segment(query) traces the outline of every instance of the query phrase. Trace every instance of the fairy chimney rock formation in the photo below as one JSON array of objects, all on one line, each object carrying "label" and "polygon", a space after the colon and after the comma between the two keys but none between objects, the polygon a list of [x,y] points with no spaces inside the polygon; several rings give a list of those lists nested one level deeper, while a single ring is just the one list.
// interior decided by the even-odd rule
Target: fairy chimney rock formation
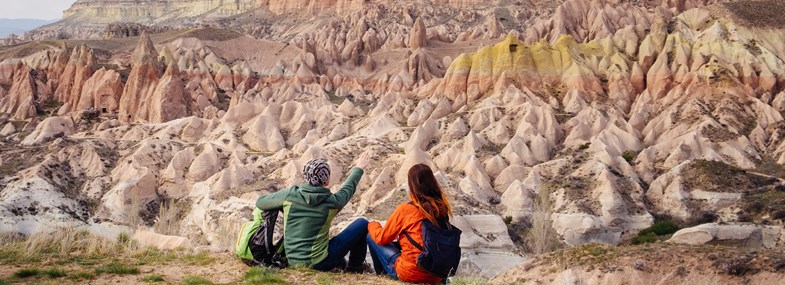
[{"label": "fairy chimney rock formation", "polygon": [[152,97],[163,70],[163,65],[159,60],[157,56],[158,54],[151,39],[145,31],[140,37],[138,44],[131,58],[131,71],[122,95],[120,99],[119,114],[119,121],[126,123],[133,123],[143,119],[140,115],[142,104]]},{"label": "fairy chimney rock formation", "polygon": [[86,82],[93,75],[96,70],[95,58],[92,50],[84,44],[77,48],[74,48],[64,70],[54,96],[57,101],[64,103],[66,109],[62,112],[77,111],[83,111],[76,108],[87,104],[80,102],[82,92]]},{"label": "fairy chimney rock formation", "polygon": [[409,45],[410,49],[414,50],[428,46],[427,45],[427,29],[422,19],[423,18],[418,17],[415,22],[409,36]]}]

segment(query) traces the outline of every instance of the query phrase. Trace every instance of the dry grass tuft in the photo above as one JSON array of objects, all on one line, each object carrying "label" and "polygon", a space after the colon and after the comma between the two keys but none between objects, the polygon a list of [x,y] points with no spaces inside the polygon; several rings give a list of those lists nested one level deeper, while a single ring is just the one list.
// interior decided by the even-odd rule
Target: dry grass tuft
[{"label": "dry grass tuft", "polygon": [[175,203],[171,202],[166,202],[161,204],[157,218],[153,228],[156,233],[167,235],[179,235],[181,230],[180,224],[183,218],[183,212],[179,206]]},{"label": "dry grass tuft", "polygon": [[208,266],[217,260],[215,256],[202,252],[194,252],[189,249],[184,249],[164,251],[148,247],[142,248],[126,233],[122,233],[114,240],[94,235],[85,230],[69,228],[59,228],[50,233],[39,233],[26,238],[15,235],[0,235],[0,264],[26,264],[46,261],[61,260],[65,262],[75,262],[81,265],[89,265],[104,264],[120,260],[136,265],[180,263],[193,266]]},{"label": "dry grass tuft", "polygon": [[131,198],[131,205],[128,207],[126,207],[126,213],[127,219],[129,226],[133,229],[138,229],[144,223],[140,215],[141,207],[142,207],[140,197],[137,195],[133,195]]},{"label": "dry grass tuft", "polygon": [[80,230],[72,228],[60,228],[50,233],[37,233],[24,240],[24,245],[25,253],[29,256],[34,256],[44,254],[49,255],[53,254],[66,256],[75,253],[77,253],[88,256],[99,256],[110,255],[118,251],[118,244],[114,242],[101,237],[96,236],[85,230]]},{"label": "dry grass tuft", "polygon": [[489,284],[489,280],[485,278],[481,277],[455,277],[451,279],[450,284],[459,285],[484,285]]}]

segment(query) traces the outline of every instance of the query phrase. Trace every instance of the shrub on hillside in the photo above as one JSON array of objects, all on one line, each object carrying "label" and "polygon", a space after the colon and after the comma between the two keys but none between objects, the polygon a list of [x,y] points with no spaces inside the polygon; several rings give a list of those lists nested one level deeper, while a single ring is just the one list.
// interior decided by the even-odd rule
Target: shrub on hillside
[{"label": "shrub on hillside", "polygon": [[632,239],[632,244],[636,245],[656,242],[659,238],[661,236],[669,235],[675,233],[679,229],[677,225],[670,221],[662,221],[655,224],[648,228],[641,230],[636,237]]},{"label": "shrub on hillside", "polygon": [[649,232],[648,234],[642,235],[637,236],[631,240],[633,245],[638,245],[648,243],[653,243],[657,241],[658,240],[658,236],[652,232]]},{"label": "shrub on hillside", "polygon": [[672,234],[678,231],[679,229],[677,225],[671,221],[663,221],[656,223],[650,227],[642,230],[639,232],[638,236],[646,235],[650,233],[654,233],[655,235],[660,236]]},{"label": "shrub on hillside", "polygon": [[785,210],[780,210],[778,211],[777,211],[772,214],[772,218],[778,220],[785,220]]}]

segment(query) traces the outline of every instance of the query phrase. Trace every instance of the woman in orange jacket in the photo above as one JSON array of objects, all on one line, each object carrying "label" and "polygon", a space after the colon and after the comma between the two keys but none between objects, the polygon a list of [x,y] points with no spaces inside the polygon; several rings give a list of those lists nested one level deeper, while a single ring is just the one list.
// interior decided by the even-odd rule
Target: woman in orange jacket
[{"label": "woman in orange jacket", "polygon": [[[369,222],[368,227],[368,245],[373,261],[376,274],[386,274],[394,279],[412,283],[423,283],[434,284],[442,282],[442,279],[417,267],[417,258],[422,252],[404,234],[408,234],[416,243],[423,244],[421,220],[427,219],[434,224],[439,220],[449,219],[451,208],[443,193],[430,168],[423,164],[417,164],[410,169],[408,175],[408,183],[410,191],[410,202],[399,205],[387,221],[384,227],[378,222]],[[397,239],[400,243],[393,243]]]}]

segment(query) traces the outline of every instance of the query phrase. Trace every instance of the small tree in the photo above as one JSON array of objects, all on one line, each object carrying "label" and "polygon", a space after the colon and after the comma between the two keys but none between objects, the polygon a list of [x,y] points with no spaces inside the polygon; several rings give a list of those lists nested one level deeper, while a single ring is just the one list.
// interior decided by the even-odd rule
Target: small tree
[{"label": "small tree", "polygon": [[559,245],[559,237],[553,228],[552,223],[551,216],[553,213],[553,206],[550,197],[550,191],[546,189],[541,189],[535,198],[531,220],[531,227],[526,238],[526,242],[533,254],[543,254],[555,250]]}]

